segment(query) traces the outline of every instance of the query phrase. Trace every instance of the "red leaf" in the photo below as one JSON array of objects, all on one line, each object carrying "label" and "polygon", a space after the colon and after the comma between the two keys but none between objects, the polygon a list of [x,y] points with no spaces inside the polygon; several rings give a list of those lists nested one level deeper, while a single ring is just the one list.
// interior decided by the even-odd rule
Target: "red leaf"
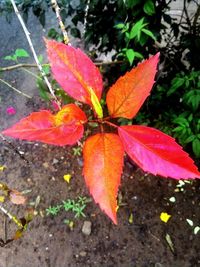
[{"label": "red leaf", "polygon": [[156,55],[141,63],[123,76],[119,78],[113,86],[109,89],[106,100],[109,112],[112,117],[122,117],[130,119],[134,117],[150,93],[152,87],[154,83],[154,78],[156,73],[156,69],[158,62],[159,56],[158,52]]},{"label": "red leaf", "polygon": [[118,132],[124,146],[125,151],[126,151],[133,161],[135,161],[144,171],[149,172],[155,175],[160,175],[165,177],[169,177],[177,179],[200,178],[200,174],[197,168],[194,164],[192,159],[188,155],[187,153],[183,151],[181,146],[177,144],[173,138],[167,135],[156,129],[144,126],[134,126],[123,126],[118,128]]},{"label": "red leaf", "polygon": [[82,124],[87,120],[85,113],[78,107],[74,104],[70,104],[65,106],[55,115],[51,114],[49,110],[44,110],[37,112],[32,113],[27,117],[23,119],[10,128],[2,132],[2,134],[16,138],[32,141],[34,140],[50,144],[63,146],[66,145],[71,145],[75,143],[82,137],[84,129]]},{"label": "red leaf", "polygon": [[92,106],[91,99],[91,89],[93,90],[99,100],[100,100],[103,86],[102,78],[99,71],[94,64],[87,55],[83,53],[80,49],[76,49],[71,46],[60,43],[53,40],[46,40],[47,49],[48,53],[48,57],[51,64],[51,67],[54,77],[64,90],[72,97],[80,101],[88,104]]},{"label": "red leaf", "polygon": [[107,133],[103,133],[92,136],[86,140],[83,150],[84,164],[84,168],[83,172],[85,179],[87,185],[95,201],[95,202],[99,203],[100,207],[112,220],[116,225],[117,223],[116,215],[117,203],[116,199],[119,185],[123,166],[123,158],[124,152],[122,144],[119,138],[116,134]]}]

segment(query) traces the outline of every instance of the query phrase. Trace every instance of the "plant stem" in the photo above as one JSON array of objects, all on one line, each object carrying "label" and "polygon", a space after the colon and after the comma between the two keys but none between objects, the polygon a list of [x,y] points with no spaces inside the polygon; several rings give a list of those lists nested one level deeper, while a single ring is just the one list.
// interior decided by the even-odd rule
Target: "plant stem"
[{"label": "plant stem", "polygon": [[60,9],[58,5],[56,0],[51,0],[52,5],[55,10],[57,19],[58,19],[59,24],[64,38],[64,43],[68,45],[70,45],[69,38],[67,32],[66,33],[65,27],[60,15]]},{"label": "plant stem", "polygon": [[108,124],[109,125],[115,128],[118,128],[118,126],[108,121],[103,121],[102,123]]},{"label": "plant stem", "polygon": [[[21,64],[17,64],[6,67],[0,67],[0,72],[6,71],[10,71],[20,68],[38,68],[37,64],[33,64],[19,63]],[[111,62],[107,61],[109,62],[95,62],[93,63],[97,66],[100,66],[113,65],[118,64],[125,63],[125,61],[109,61]],[[42,66],[46,66],[50,64],[42,64]]]},{"label": "plant stem", "polygon": [[51,94],[55,100],[59,107],[60,109],[60,104],[54,93],[53,89],[49,81],[48,80],[46,75],[43,70],[36,53],[34,48],[30,37],[30,33],[29,33],[23,20],[15,3],[14,0],[10,0],[11,2],[18,19],[19,19],[21,25],[23,29],[28,42],[34,58],[38,68],[42,75],[44,79]]},{"label": "plant stem", "polygon": [[33,98],[31,96],[27,95],[27,94],[22,92],[16,88],[11,85],[7,82],[0,78],[0,82],[4,83],[6,85],[18,93],[30,99]]},{"label": "plant stem", "polygon": [[19,63],[21,64],[12,65],[7,67],[3,67],[1,68],[0,66],[0,72],[3,71],[8,71],[20,68],[34,68],[38,66],[35,64],[27,64],[21,63],[23,64]]},{"label": "plant stem", "polygon": [[36,75],[36,74],[31,71],[30,71],[27,69],[23,67],[22,69],[26,72],[33,76],[33,77],[37,79],[40,78],[42,81],[42,78],[41,77]]}]

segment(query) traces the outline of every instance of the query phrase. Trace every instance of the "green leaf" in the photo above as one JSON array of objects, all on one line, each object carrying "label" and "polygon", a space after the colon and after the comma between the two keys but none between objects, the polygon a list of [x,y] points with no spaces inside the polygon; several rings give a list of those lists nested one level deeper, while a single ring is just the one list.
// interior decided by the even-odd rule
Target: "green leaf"
[{"label": "green leaf", "polygon": [[114,28],[119,29],[123,29],[125,25],[124,23],[120,23],[116,25],[115,24]]},{"label": "green leaf", "polygon": [[199,158],[200,156],[200,140],[197,138],[193,140],[192,144],[192,148],[194,153],[197,158]]},{"label": "green leaf", "polygon": [[141,0],[127,0],[126,3],[126,4],[128,8],[132,8],[138,4],[139,4]]},{"label": "green leaf", "polygon": [[126,54],[128,60],[130,64],[131,66],[133,62],[135,57],[135,51],[132,49],[127,49]]},{"label": "green leaf", "polygon": [[4,57],[5,60],[9,60],[16,61],[17,60],[17,56],[15,55],[9,55]]},{"label": "green leaf", "polygon": [[155,42],[156,38],[152,32],[146,29],[142,29],[142,33],[143,32],[150,37],[151,37]]},{"label": "green leaf", "polygon": [[40,97],[46,101],[49,101],[50,98],[48,93],[48,89],[46,85],[46,83],[44,83],[44,81],[40,78],[38,78],[36,84],[37,82],[37,85],[39,92]]},{"label": "green leaf", "polygon": [[29,57],[29,55],[27,51],[23,49],[16,49],[15,54],[17,57]]},{"label": "green leaf", "polygon": [[196,137],[195,135],[193,135],[189,136],[185,141],[185,144],[187,144],[193,141]]},{"label": "green leaf", "polygon": [[185,83],[185,79],[183,78],[175,77],[172,81],[172,85],[168,92],[167,91],[167,96],[170,96],[172,94]]},{"label": "green leaf", "polygon": [[147,0],[144,5],[143,8],[144,12],[148,15],[150,16],[154,14],[155,14],[155,8],[154,4],[152,0]]},{"label": "green leaf", "polygon": [[142,54],[138,52],[135,52],[135,57],[140,58],[138,59],[143,59],[144,58]]},{"label": "green leaf", "polygon": [[42,64],[43,60],[43,56],[41,55],[39,55],[38,58],[40,64]]},{"label": "green leaf", "polygon": [[42,68],[45,74],[48,75],[50,74],[50,65],[43,65]]},{"label": "green leaf", "polygon": [[141,32],[141,30],[142,28],[148,24],[143,24],[144,22],[144,18],[141,19],[132,26],[130,33],[130,39],[132,39],[136,37],[137,35],[139,41],[140,38]]}]

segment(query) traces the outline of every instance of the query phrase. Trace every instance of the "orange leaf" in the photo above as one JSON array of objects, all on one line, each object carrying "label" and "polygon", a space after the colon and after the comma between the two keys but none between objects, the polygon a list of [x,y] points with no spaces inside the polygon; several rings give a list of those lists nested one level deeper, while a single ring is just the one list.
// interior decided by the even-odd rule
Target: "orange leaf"
[{"label": "orange leaf", "polygon": [[94,64],[89,57],[80,50],[68,45],[51,40],[45,40],[47,47],[48,57],[51,64],[51,68],[55,79],[68,94],[72,97],[80,101],[93,106],[91,98],[91,91],[100,101],[103,85],[102,78],[100,72]]},{"label": "orange leaf", "polygon": [[116,134],[106,133],[101,133],[90,137],[86,141],[84,145],[83,151],[84,163],[84,168],[83,172],[85,179],[87,185],[95,201],[95,202],[99,203],[100,207],[112,220],[117,225],[116,213],[117,207],[117,203],[116,199],[122,171],[123,165],[123,160],[124,150],[121,142],[119,138]]},{"label": "orange leaf", "polygon": [[151,89],[153,85],[156,72],[157,62],[158,64],[159,52],[156,55],[141,63],[123,76],[119,78],[113,86],[109,89],[106,100],[109,112],[112,117],[122,117],[130,119],[134,117],[150,93]]},{"label": "orange leaf", "polygon": [[82,124],[87,120],[85,113],[78,107],[74,104],[70,104],[65,106],[55,115],[51,114],[49,110],[44,110],[37,112],[32,113],[27,117],[23,119],[10,128],[2,132],[2,134],[16,138],[23,139],[31,141],[38,141],[50,144],[63,146],[64,145],[71,145],[75,143],[82,137],[84,129]]}]

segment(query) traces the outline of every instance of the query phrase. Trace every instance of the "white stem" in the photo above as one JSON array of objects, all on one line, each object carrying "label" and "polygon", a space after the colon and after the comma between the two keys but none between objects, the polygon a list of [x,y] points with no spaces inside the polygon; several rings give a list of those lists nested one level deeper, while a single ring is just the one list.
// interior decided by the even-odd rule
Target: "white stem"
[{"label": "white stem", "polygon": [[33,54],[34,58],[38,68],[42,75],[44,79],[51,94],[58,104],[60,106],[58,101],[55,95],[52,87],[49,81],[48,80],[46,75],[43,70],[36,53],[31,40],[29,31],[27,29],[23,20],[15,3],[14,0],[10,0],[14,9],[15,12],[20,22],[23,29],[28,42],[31,50]]},{"label": "white stem", "polygon": [[13,217],[4,207],[0,205],[0,210],[9,217],[10,221],[11,219],[12,221]]}]

